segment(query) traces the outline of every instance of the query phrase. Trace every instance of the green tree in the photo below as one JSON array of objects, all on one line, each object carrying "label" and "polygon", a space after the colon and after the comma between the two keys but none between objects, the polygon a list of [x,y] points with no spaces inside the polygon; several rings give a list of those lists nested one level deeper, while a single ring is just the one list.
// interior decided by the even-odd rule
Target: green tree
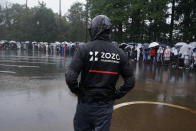
[{"label": "green tree", "polygon": [[[70,41],[70,34],[69,29],[70,31],[70,25],[67,21],[67,17],[65,16],[64,15],[61,19],[61,23],[60,21],[61,26],[60,24],[59,26],[58,41]],[[57,17],[59,17],[57,14],[56,17],[58,19]]]},{"label": "green tree", "polygon": [[112,33],[112,39],[119,42],[149,42],[156,41],[161,42],[174,43],[178,41],[183,41],[190,42],[196,40],[196,1],[194,0],[125,0],[87,0],[86,8],[82,3],[76,3],[72,5],[67,14],[59,19],[58,13],[57,15],[50,9],[48,9],[44,3],[39,3],[38,7],[31,8],[27,8],[23,5],[16,4],[10,5],[10,4],[5,7],[0,6],[0,39],[24,41],[28,40],[33,41],[49,41],[47,42],[56,41],[85,41],[86,27],[86,22],[87,14],[89,15],[88,20],[90,20],[96,16],[101,14],[106,15],[110,18],[113,24]]},{"label": "green tree", "polygon": [[167,42],[168,26],[169,26],[166,22],[167,16],[168,18],[167,12],[168,8],[167,4],[167,0],[149,0],[146,6],[147,7],[145,13],[146,13],[146,17],[149,22],[149,27],[148,31],[149,41],[156,41],[163,42]]},{"label": "green tree", "polygon": [[11,37],[13,40],[24,41],[31,40],[32,38],[32,25],[31,27],[32,23],[32,14],[30,13],[30,9],[26,9],[24,5],[15,4],[10,8],[11,12],[11,16],[12,14],[11,19],[12,17],[11,22],[11,28],[10,33]]},{"label": "green tree", "polygon": [[3,9],[1,5],[0,6],[0,39],[3,39],[5,34],[4,32],[5,32],[4,26],[5,28],[4,23]]},{"label": "green tree", "polygon": [[25,8],[23,5],[15,4],[14,4],[9,7],[7,5],[6,8],[1,12],[2,16],[1,14],[2,19],[1,26],[3,34],[1,39],[14,40],[22,41],[29,40],[30,40],[32,36],[31,33],[32,32],[31,29],[32,29],[31,25],[31,21],[32,15],[29,13],[27,13],[31,10]]},{"label": "green tree", "polygon": [[142,0],[117,0],[113,1],[101,0],[98,1],[94,0],[89,0],[90,2],[90,11],[91,17],[93,17],[99,14],[104,14],[108,16],[111,20],[113,24],[113,39],[120,42],[127,41],[156,41],[166,41],[165,39],[167,30],[165,30],[166,25],[167,27],[166,20],[166,16],[167,18],[166,12],[168,7],[167,6],[167,0],[148,0],[150,1]]},{"label": "green tree", "polygon": [[118,41],[123,41],[123,39],[127,39],[126,33],[129,14],[128,12],[130,8],[129,0],[117,0],[113,1],[103,0],[96,1],[98,0],[89,0],[89,4],[90,14],[91,18],[95,17],[95,16],[103,14],[103,15],[107,15],[111,20],[113,24],[113,31],[112,29],[113,34],[112,36],[113,40]]},{"label": "green tree", "polygon": [[84,5],[83,4],[78,2],[78,3],[73,4],[69,10],[68,9],[67,21],[69,24],[68,32],[67,35],[69,39],[69,40],[74,41],[85,41],[85,24],[86,16],[84,8]]},{"label": "green tree", "polygon": [[51,9],[46,8],[46,5],[44,3],[40,3],[40,5],[33,10],[35,10],[35,14],[33,15],[32,22],[33,32],[32,30],[33,36],[33,40],[40,41],[44,41],[51,42],[56,40],[57,38],[58,33],[57,26],[57,22],[55,18],[55,15]]},{"label": "green tree", "polygon": [[148,3],[148,1],[144,0],[139,1],[137,0],[130,0],[130,7],[128,11],[129,13],[128,12],[129,17],[128,18],[127,29],[127,33],[129,37],[129,41],[137,42],[141,42],[145,41],[148,37],[147,33],[149,28],[148,27],[146,23],[147,17],[146,11],[148,8],[147,9]]},{"label": "green tree", "polygon": [[181,37],[178,39],[184,41],[188,42],[195,41],[196,39],[196,10],[195,6],[196,8],[196,1],[194,0],[178,0],[178,6],[176,8],[177,18],[176,16],[178,23],[177,28],[178,28],[180,32],[179,31],[180,36],[177,37]]},{"label": "green tree", "polygon": [[0,6],[0,23],[4,22],[3,21],[3,13],[2,15],[3,10],[1,4]]}]

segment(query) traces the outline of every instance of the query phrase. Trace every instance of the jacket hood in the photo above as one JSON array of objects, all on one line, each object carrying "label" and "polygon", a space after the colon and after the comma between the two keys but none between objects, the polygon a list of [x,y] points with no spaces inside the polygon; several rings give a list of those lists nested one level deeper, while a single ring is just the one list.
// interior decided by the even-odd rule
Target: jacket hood
[{"label": "jacket hood", "polygon": [[107,16],[103,15],[99,15],[95,17],[92,21],[89,27],[89,32],[92,40],[110,40],[111,38],[111,31],[112,25],[110,20]]}]

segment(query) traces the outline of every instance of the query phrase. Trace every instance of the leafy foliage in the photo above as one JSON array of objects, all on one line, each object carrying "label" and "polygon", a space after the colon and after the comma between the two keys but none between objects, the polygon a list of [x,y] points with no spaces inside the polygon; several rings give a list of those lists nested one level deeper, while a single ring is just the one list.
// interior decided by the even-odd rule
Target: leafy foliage
[{"label": "leafy foliage", "polygon": [[157,41],[163,43],[168,43],[173,44],[179,41],[183,41],[187,42],[196,41],[196,0],[124,0],[86,0],[88,4],[84,5],[81,3],[76,3],[71,6],[67,14],[61,17],[50,9],[48,9],[44,3],[39,3],[39,5],[33,8],[28,8],[24,5],[14,4],[12,6],[4,8],[0,6],[0,39],[15,40],[24,41],[28,40],[33,41],[49,41],[47,42],[56,41],[85,41],[86,27],[86,20],[87,14],[89,15],[88,20],[90,20],[94,17],[101,14],[106,15],[110,18],[113,24],[112,35],[112,39],[118,42],[148,42]]},{"label": "leafy foliage", "polygon": [[84,5],[80,3],[75,3],[75,4],[71,6],[71,7],[68,11],[68,13],[67,18],[69,23],[70,29],[70,30],[69,34],[68,34],[71,41],[77,40],[80,41],[84,41],[85,39],[85,24],[86,16],[84,8],[83,10]]},{"label": "leafy foliage", "polygon": [[[133,42],[145,42],[158,41],[163,43],[167,42],[172,44],[178,41],[196,41],[195,34],[196,29],[195,22],[196,15],[195,6],[195,0],[189,0],[186,1],[182,0],[116,0],[112,1],[104,0],[87,0],[90,4],[89,8],[91,19],[97,15],[102,14],[109,16],[113,24],[113,40],[120,42],[126,41]],[[175,19],[175,22],[170,22],[172,14]],[[172,5],[172,2],[174,2],[173,8],[170,8],[169,5]]]},{"label": "leafy foliage", "polygon": [[85,12],[84,8],[84,4],[78,3],[73,4],[69,11],[67,16],[60,17],[56,14],[50,9],[46,7],[46,4],[42,2],[37,6],[33,8],[28,8],[27,9],[25,5],[13,4],[11,7],[3,8],[0,5],[0,40],[4,39],[8,40],[27,41],[45,41],[49,42],[60,41],[84,41],[85,37],[84,36],[85,33],[81,33],[81,32],[85,32],[85,23],[84,25],[85,17],[84,12]]}]

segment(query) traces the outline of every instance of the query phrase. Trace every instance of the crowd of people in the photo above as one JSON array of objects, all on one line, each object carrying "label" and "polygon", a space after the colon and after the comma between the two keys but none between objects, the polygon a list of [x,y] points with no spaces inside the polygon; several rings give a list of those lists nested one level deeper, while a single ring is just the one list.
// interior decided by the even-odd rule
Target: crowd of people
[{"label": "crowd of people", "polygon": [[79,46],[80,45],[84,43],[80,42],[74,42],[76,43],[68,42],[56,42],[52,43],[44,42],[28,42],[30,41],[22,42],[10,41],[2,40],[4,41],[0,41],[0,49],[11,50],[28,50],[44,52],[48,52],[52,54],[54,53],[63,54],[67,53],[68,54],[73,54],[75,51]]},{"label": "crowd of people", "polygon": [[[142,44],[127,44],[123,43],[119,44],[115,42],[112,42],[117,46],[118,46],[124,50],[127,54],[129,58],[135,61],[141,61],[152,64],[167,65],[171,65],[172,67],[181,68],[192,69],[196,68],[196,47],[187,45],[183,45],[171,47],[166,45],[161,45],[157,44],[156,46],[150,47],[148,46],[151,45],[146,43]],[[18,50],[16,49],[23,50],[31,50],[36,51],[47,52],[53,54],[55,53],[60,54],[73,54],[77,49],[81,45],[85,43],[81,42],[74,42],[76,43],[68,42],[56,42],[52,43],[44,42],[28,42],[30,41],[23,42],[9,41],[4,40],[0,41],[0,49],[11,50]]]},{"label": "crowd of people", "polygon": [[148,63],[162,65],[171,65],[172,67],[179,68],[194,69],[196,66],[196,47],[192,47],[188,45],[180,46],[176,46],[172,47],[168,46],[164,46],[157,44],[158,45],[150,48],[149,49],[149,45],[145,44],[131,45],[126,44],[126,46],[123,44],[120,45],[120,46],[127,54],[130,59],[137,61],[142,61]]}]

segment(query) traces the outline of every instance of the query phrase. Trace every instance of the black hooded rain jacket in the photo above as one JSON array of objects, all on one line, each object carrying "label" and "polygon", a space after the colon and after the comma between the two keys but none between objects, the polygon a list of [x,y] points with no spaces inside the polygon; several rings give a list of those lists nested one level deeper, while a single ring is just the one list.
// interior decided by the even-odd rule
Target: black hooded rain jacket
[{"label": "black hooded rain jacket", "polygon": [[[77,51],[73,58],[71,63],[66,73],[66,81],[71,91],[77,95],[79,100],[85,102],[109,101],[112,100],[123,97],[128,91],[134,87],[135,80],[132,69],[128,61],[128,59],[124,52],[119,48],[114,45],[110,40],[111,30],[111,23],[108,17],[104,16],[105,15],[101,15],[94,18],[89,28],[89,32],[91,36],[92,41],[80,47]],[[124,84],[117,88],[115,88],[116,83],[120,74],[124,80]],[[80,82],[78,84],[78,79],[80,72],[81,74]]]}]

